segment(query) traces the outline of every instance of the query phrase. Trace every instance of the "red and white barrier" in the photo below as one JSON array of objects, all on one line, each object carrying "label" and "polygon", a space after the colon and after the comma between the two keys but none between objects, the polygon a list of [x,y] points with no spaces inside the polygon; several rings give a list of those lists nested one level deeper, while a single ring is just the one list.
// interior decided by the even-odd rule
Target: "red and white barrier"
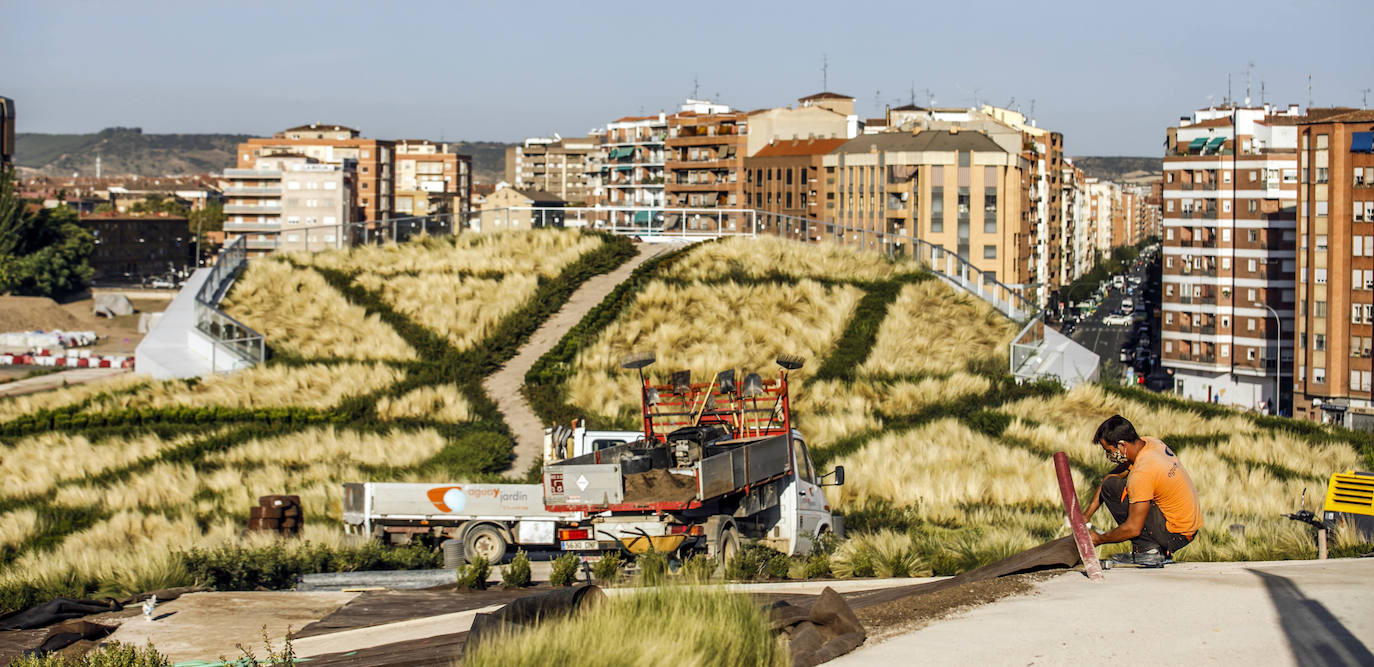
[{"label": "red and white barrier", "polygon": [[135,357],[122,355],[99,356],[91,355],[88,350],[80,353],[70,352],[64,355],[54,355],[45,350],[40,350],[38,354],[0,354],[0,365],[54,367],[87,368],[133,368]]}]

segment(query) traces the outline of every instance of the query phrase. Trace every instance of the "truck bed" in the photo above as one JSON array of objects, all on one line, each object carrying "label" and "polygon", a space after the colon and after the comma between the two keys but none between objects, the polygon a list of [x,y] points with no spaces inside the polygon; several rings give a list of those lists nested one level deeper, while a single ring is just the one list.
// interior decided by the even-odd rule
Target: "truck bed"
[{"label": "truck bed", "polygon": [[646,509],[687,509],[708,501],[791,473],[790,442],[787,433],[759,438],[746,438],[716,442],[705,449],[701,458],[686,468],[656,467],[646,472],[629,474],[623,472],[622,463],[628,454],[647,450],[617,447],[550,465],[545,468],[543,493],[549,511],[588,511]]}]

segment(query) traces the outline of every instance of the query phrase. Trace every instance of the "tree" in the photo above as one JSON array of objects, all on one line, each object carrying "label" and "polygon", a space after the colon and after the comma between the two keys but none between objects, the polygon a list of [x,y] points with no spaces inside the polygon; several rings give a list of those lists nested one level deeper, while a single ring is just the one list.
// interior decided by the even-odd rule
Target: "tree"
[{"label": "tree", "polygon": [[95,272],[88,262],[95,245],[93,234],[80,226],[78,214],[64,206],[30,212],[25,207],[25,203],[17,194],[12,171],[7,170],[0,174],[0,293],[13,293],[32,296],[59,297],[83,289]]},{"label": "tree", "polygon": [[[197,240],[196,251],[199,255],[204,250],[207,244],[206,232],[221,231],[226,217],[224,213],[222,201],[212,200],[207,202],[204,209],[191,211],[188,217],[188,227]],[[199,256],[195,265],[199,267]]]}]

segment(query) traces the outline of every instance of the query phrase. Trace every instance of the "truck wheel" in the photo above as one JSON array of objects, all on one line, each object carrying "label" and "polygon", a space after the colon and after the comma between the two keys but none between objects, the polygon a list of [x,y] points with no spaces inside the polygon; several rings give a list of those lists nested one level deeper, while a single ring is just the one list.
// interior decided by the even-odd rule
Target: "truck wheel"
[{"label": "truck wheel", "polygon": [[479,525],[467,531],[463,541],[464,546],[463,551],[467,561],[479,555],[485,558],[489,564],[496,565],[502,563],[507,550],[507,544],[505,539],[495,527],[488,525]]},{"label": "truck wheel", "polygon": [[706,526],[708,539],[708,556],[714,559],[723,567],[727,566],[729,562],[739,551],[740,543],[738,531],[733,521],[727,516],[721,515],[709,519]]}]

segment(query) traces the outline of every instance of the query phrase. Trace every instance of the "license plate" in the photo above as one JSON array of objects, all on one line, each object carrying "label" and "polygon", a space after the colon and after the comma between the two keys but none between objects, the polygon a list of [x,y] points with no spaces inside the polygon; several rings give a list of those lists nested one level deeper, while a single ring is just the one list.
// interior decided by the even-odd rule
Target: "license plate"
[{"label": "license plate", "polygon": [[589,551],[598,549],[598,544],[596,540],[573,540],[571,541],[564,541],[561,545],[561,549],[565,551]]}]

